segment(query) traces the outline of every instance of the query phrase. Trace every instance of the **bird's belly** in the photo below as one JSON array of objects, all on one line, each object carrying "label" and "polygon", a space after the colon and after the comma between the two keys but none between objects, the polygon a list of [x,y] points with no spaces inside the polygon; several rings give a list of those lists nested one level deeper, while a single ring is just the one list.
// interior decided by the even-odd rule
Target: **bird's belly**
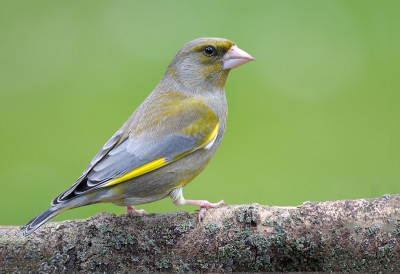
[{"label": "bird's belly", "polygon": [[160,200],[161,199],[165,197],[165,195],[158,195],[160,196],[155,196],[143,198],[139,197],[133,197],[122,199],[117,200],[113,202],[111,202],[115,205],[120,206],[131,206],[149,203]]}]

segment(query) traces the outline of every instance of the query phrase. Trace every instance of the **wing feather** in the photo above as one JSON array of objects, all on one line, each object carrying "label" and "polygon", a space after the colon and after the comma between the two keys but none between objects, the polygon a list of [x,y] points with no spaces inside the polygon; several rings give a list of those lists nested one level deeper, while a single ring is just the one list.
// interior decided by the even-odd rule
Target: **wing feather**
[{"label": "wing feather", "polygon": [[[52,203],[54,205],[72,198],[83,195],[103,187],[107,187],[136,177],[152,171],[170,163],[195,151],[204,148],[215,140],[218,132],[218,118],[211,109],[206,106],[199,100],[191,99],[183,104],[166,106],[158,112],[148,117],[148,130],[143,129],[143,120],[136,129],[127,128],[126,124],[111,138],[95,156],[82,175],[71,188],[54,199]],[[163,117],[162,121],[156,117]],[[127,120],[131,123],[136,121]]]},{"label": "wing feather", "polygon": [[82,174],[78,179],[72,186],[71,188],[66,191],[62,193],[52,200],[51,205],[53,206],[58,204],[63,201],[68,200],[71,195],[74,196],[73,192],[78,185],[83,181],[85,180],[88,173],[99,161],[103,159],[106,154],[120,141],[123,136],[124,132],[122,130],[118,130],[105,144],[100,151],[96,154]]}]

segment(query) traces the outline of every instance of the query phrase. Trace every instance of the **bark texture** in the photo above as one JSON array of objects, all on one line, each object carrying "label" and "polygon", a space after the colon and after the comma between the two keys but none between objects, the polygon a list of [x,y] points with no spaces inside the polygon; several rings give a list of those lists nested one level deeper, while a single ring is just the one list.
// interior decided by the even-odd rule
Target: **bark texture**
[{"label": "bark texture", "polygon": [[107,273],[146,273],[161,272],[178,273],[255,272],[296,272],[300,271],[385,273],[400,271],[399,243],[400,235],[400,195],[386,196],[374,199],[336,201],[315,203],[307,202],[299,207],[272,207],[255,204],[229,206],[221,208],[208,210],[201,226],[196,223],[195,213],[177,212],[131,217],[102,213],[85,220],[76,220],[48,224],[27,238],[12,236],[18,231],[18,227],[0,227],[0,273],[86,273],[90,272]]}]

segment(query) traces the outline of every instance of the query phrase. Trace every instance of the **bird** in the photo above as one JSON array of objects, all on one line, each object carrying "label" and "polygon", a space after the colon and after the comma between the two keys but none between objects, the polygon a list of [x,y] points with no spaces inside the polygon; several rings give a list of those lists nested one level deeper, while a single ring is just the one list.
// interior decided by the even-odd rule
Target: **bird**
[{"label": "bird", "polygon": [[234,68],[254,60],[252,56],[239,48],[232,41],[221,38],[199,38],[186,43],[174,57],[160,82],[117,132],[109,139],[94,157],[82,174],[72,186],[52,200],[51,207],[30,221],[19,230],[15,236],[28,236],[47,222],[67,210],[97,203],[112,203],[118,206],[126,206],[126,214],[130,216],[146,214],[145,210],[136,210],[134,206],[152,202],[169,197],[176,206],[189,205],[201,206],[197,216],[200,223],[207,209],[225,205],[224,199],[216,203],[211,203],[205,200],[185,200],[182,193],[183,187],[190,183],[208,164],[218,148],[225,133],[228,111],[225,89],[225,85],[229,72]]}]

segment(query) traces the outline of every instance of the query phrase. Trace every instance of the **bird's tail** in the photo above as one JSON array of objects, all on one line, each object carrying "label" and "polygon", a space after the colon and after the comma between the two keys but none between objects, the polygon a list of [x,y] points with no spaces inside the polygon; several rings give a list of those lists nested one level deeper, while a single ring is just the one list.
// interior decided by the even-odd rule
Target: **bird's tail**
[{"label": "bird's tail", "polygon": [[35,231],[43,225],[52,219],[64,212],[72,208],[76,207],[75,203],[71,205],[71,203],[65,203],[65,205],[61,204],[51,207],[30,221],[20,229],[18,233],[15,234],[15,236],[27,236],[34,232]]}]

